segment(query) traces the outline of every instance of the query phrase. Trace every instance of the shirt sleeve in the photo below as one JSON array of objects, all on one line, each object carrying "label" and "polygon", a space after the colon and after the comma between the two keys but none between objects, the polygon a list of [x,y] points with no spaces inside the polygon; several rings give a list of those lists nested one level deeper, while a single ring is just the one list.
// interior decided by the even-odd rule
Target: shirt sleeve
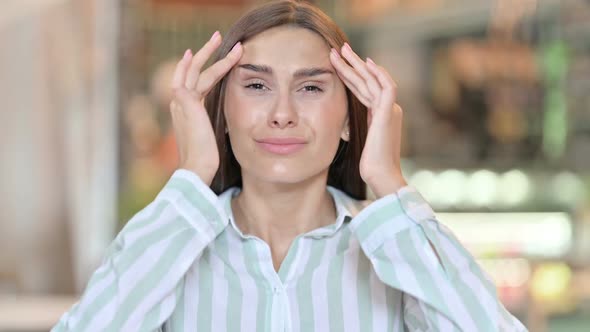
[{"label": "shirt sleeve", "polygon": [[157,331],[171,314],[182,292],[184,276],[194,261],[201,255],[203,251],[229,223],[215,193],[194,173],[183,169],[176,171],[153,202],[136,214],[125,226],[110,245],[100,267],[93,273],[80,300],[70,308],[53,328],[51,332],[74,331]]},{"label": "shirt sleeve", "polygon": [[510,314],[499,300],[494,283],[447,227],[438,222],[431,208],[419,193],[411,187],[407,186],[397,192],[378,199],[363,210],[351,222],[350,227],[357,238],[364,253],[369,259],[379,279],[387,285],[403,292],[403,304],[404,322],[411,331],[527,331],[520,321]]}]

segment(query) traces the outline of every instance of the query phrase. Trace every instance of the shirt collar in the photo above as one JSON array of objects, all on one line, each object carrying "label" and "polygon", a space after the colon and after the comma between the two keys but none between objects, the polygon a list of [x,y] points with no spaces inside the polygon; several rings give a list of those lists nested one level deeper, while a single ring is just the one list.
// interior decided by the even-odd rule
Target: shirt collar
[{"label": "shirt collar", "polygon": [[[304,237],[320,238],[333,236],[343,225],[347,223],[353,218],[357,211],[358,201],[352,198],[342,191],[334,187],[328,186],[327,188],[335,203],[337,216],[334,223],[315,229],[302,235]],[[235,232],[243,238],[252,238],[255,236],[243,234],[236,224],[231,207],[231,199],[240,193],[241,189],[238,187],[232,187],[223,192],[219,197],[219,199],[229,219],[229,223]]]}]

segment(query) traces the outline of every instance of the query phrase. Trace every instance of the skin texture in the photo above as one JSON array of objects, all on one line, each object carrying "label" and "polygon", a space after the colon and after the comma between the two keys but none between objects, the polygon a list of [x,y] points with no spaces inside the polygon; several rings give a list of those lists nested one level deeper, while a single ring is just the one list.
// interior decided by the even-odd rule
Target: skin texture
[{"label": "skin texture", "polygon": [[[171,105],[174,129],[179,147],[180,167],[193,171],[209,184],[220,164],[212,128],[203,105],[203,98],[216,82],[228,73],[225,109],[228,132],[234,153],[241,167],[243,183],[242,191],[231,203],[237,225],[243,233],[256,236],[268,243],[277,271],[295,236],[334,222],[336,216],[335,205],[326,189],[328,169],[335,155],[340,139],[348,140],[346,85],[369,110],[369,130],[360,163],[361,176],[378,198],[393,193],[405,185],[400,166],[400,151],[402,110],[395,102],[395,83],[386,70],[369,60],[365,61],[358,57],[346,43],[341,50],[332,50],[320,36],[306,29],[285,26],[270,29],[235,47],[226,57],[201,73],[202,66],[222,41],[218,33],[194,56],[188,51],[178,65],[173,82],[175,97]],[[273,154],[262,148],[259,142],[265,138],[298,138],[303,144],[298,151],[285,155]]]}]

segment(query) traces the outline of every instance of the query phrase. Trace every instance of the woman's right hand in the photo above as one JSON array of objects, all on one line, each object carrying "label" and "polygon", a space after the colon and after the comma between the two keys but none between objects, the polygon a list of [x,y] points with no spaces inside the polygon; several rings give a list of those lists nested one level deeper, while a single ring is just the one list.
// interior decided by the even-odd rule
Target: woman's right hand
[{"label": "woman's right hand", "polygon": [[173,97],[170,106],[174,131],[179,154],[179,168],[187,169],[196,173],[206,184],[210,185],[219,167],[220,158],[212,125],[204,105],[204,98],[218,81],[224,77],[239,60],[243,52],[241,44],[237,43],[224,59],[220,60],[201,73],[202,67],[221,43],[221,36],[219,32],[215,32],[209,41],[193,56],[191,50],[187,50],[176,67],[172,83]]}]

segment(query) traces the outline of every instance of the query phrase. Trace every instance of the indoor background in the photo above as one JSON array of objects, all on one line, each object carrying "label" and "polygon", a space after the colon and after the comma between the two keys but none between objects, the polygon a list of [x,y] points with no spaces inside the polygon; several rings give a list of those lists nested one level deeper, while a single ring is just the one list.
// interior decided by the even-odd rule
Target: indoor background
[{"label": "indoor background", "polygon": [[[407,181],[421,191],[437,212],[440,220],[451,228],[495,280],[502,302],[533,331],[590,331],[590,0],[328,0],[314,2],[331,16],[349,35],[353,48],[386,67],[399,85],[399,103],[404,109],[403,166]],[[108,245],[128,219],[153,199],[177,165],[176,148],[168,112],[170,75],[175,64],[187,47],[197,51],[216,29],[223,33],[246,10],[262,0],[0,0],[0,281],[0,331],[47,331],[77,299]]]}]

